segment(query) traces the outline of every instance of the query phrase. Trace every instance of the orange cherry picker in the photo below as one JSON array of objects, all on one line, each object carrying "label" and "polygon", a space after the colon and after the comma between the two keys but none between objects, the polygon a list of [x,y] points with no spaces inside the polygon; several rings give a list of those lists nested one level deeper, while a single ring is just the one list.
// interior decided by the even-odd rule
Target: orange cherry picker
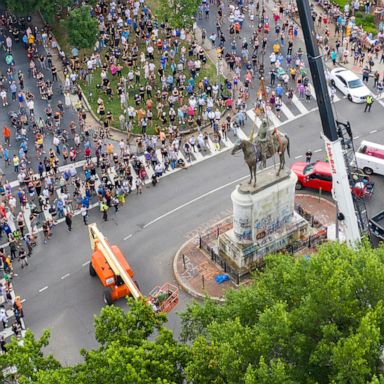
[{"label": "orange cherry picker", "polygon": [[91,276],[98,276],[104,287],[109,288],[104,293],[104,302],[109,305],[121,298],[130,295],[137,300],[142,299],[152,306],[153,309],[158,312],[170,312],[177,304],[179,300],[179,294],[177,286],[167,283],[162,286],[156,286],[150,293],[146,299],[142,294],[137,283],[134,279],[134,273],[132,269],[119,248],[115,245],[111,245],[97,227],[95,223],[88,225],[89,234],[92,252],[91,260],[89,266],[89,272]]}]

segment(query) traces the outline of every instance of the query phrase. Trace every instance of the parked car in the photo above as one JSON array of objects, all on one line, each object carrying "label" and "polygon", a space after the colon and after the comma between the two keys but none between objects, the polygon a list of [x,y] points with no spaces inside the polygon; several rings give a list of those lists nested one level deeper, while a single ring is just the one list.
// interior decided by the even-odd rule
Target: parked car
[{"label": "parked car", "polygon": [[374,173],[381,175],[384,175],[384,145],[379,144],[363,140],[355,155],[358,168],[362,170],[365,174],[370,175]]},{"label": "parked car", "polygon": [[298,180],[296,184],[296,189],[300,190],[304,188],[310,188],[318,190],[321,188],[323,192],[324,191],[331,192],[332,188],[332,176],[330,166],[327,162],[318,161],[313,163],[299,162],[295,162],[291,167],[292,171],[298,176]]},{"label": "parked car", "polygon": [[330,76],[330,80],[331,84],[342,92],[351,102],[360,103],[364,103],[368,95],[371,95],[371,91],[356,74],[349,70],[344,68],[336,68],[331,71]]},{"label": "parked car", "polygon": [[[317,161],[313,163],[299,162],[294,163],[291,167],[291,170],[297,175],[298,179],[296,185],[296,189],[300,190],[304,188],[308,188],[330,192],[332,191],[332,175],[330,166],[328,162]],[[370,181],[368,176],[364,176],[356,173],[352,175],[353,180],[356,180],[351,190],[353,195],[357,198],[362,199],[368,199],[372,196],[374,189],[374,184]]]}]

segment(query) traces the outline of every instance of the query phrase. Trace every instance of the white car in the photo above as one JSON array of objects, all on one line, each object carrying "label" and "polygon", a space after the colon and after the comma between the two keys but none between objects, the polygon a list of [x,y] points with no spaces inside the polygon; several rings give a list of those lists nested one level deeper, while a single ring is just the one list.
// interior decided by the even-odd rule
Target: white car
[{"label": "white car", "polygon": [[330,81],[332,85],[340,90],[351,101],[357,103],[364,103],[368,95],[372,95],[369,89],[357,75],[351,71],[344,68],[336,68],[331,70],[330,77]]}]

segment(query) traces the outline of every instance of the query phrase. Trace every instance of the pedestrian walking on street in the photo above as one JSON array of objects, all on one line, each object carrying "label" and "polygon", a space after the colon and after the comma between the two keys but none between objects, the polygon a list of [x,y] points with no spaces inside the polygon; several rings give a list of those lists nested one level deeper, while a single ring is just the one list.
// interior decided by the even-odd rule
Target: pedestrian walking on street
[{"label": "pedestrian walking on street", "polygon": [[311,161],[312,156],[312,152],[309,148],[308,150],[305,154],[307,164],[308,163],[312,162]]},{"label": "pedestrian walking on street", "polygon": [[72,216],[71,212],[67,212],[65,216],[65,221],[69,232],[70,230],[71,232],[72,226]]},{"label": "pedestrian walking on street", "polygon": [[88,219],[88,211],[87,207],[83,205],[81,208],[81,214],[83,219],[84,225],[88,225],[87,221]]},{"label": "pedestrian walking on street", "polygon": [[100,204],[100,211],[102,212],[102,216],[104,221],[108,221],[108,205],[103,201],[101,201]]},{"label": "pedestrian walking on street", "polygon": [[4,330],[8,325],[8,317],[6,313],[6,309],[5,309],[4,305],[1,305],[0,308],[0,320],[2,323]]},{"label": "pedestrian walking on street", "polygon": [[372,105],[374,101],[372,96],[370,95],[369,94],[366,98],[366,104],[364,112],[370,112],[371,110]]},{"label": "pedestrian walking on street", "polygon": [[24,268],[24,266],[28,266],[27,255],[26,251],[23,249],[25,248],[21,248],[19,251],[19,253],[18,257],[21,264],[21,268]]}]

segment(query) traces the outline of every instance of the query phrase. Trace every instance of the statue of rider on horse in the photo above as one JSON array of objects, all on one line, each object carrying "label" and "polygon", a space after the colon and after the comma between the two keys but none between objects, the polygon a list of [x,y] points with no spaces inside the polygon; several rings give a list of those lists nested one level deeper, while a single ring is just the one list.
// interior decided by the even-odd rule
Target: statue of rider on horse
[{"label": "statue of rider on horse", "polygon": [[253,183],[254,187],[256,184],[256,178],[257,162],[261,163],[260,169],[265,168],[267,159],[271,158],[276,154],[278,154],[280,163],[276,175],[279,176],[280,172],[285,166],[285,150],[290,157],[290,144],[289,137],[276,128],[269,130],[267,121],[264,118],[253,143],[248,140],[237,140],[232,150],[232,155],[233,155],[242,149],[244,155],[244,159],[249,168],[250,176],[249,184]]}]

